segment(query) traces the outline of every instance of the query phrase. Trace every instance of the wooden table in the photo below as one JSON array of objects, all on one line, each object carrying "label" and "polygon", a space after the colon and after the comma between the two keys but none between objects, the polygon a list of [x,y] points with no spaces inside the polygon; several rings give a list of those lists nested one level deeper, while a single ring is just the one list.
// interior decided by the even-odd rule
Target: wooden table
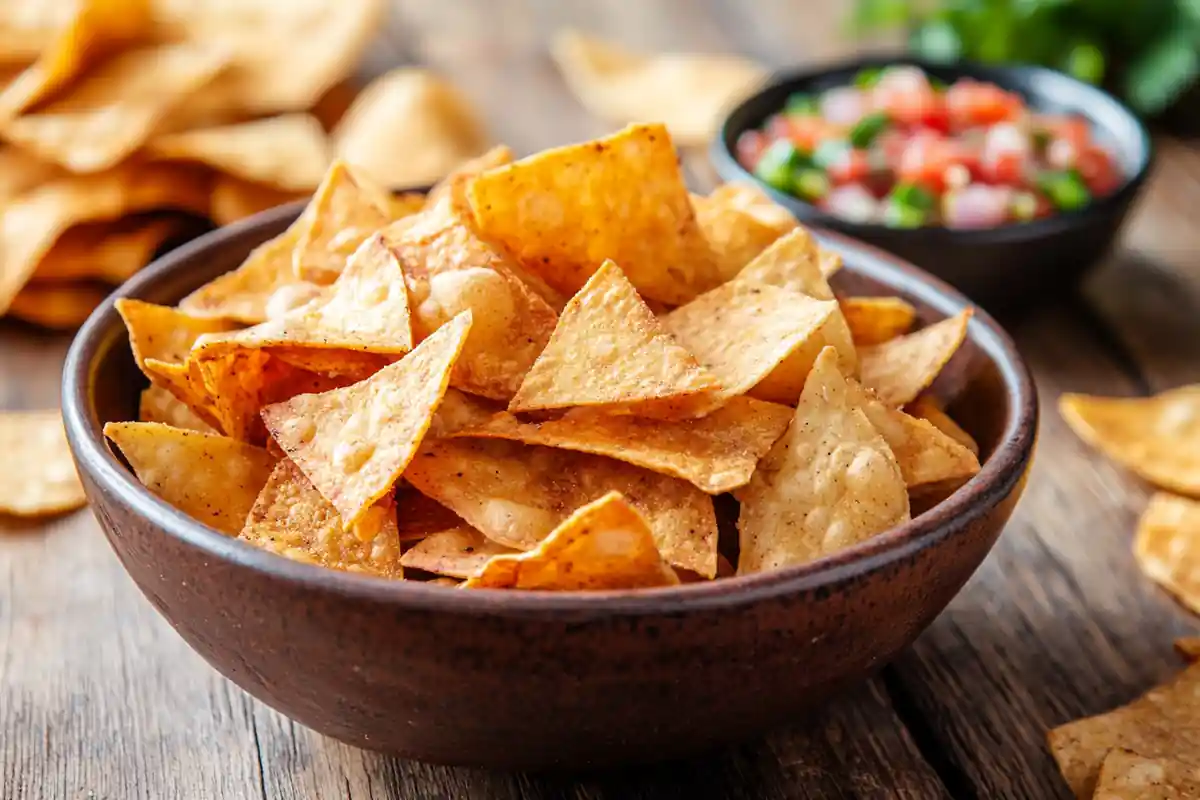
[{"label": "wooden table", "polygon": [[[0,530],[0,797],[23,798],[544,798],[1068,797],[1043,740],[1047,727],[1124,702],[1180,668],[1170,649],[1172,637],[1197,630],[1197,623],[1140,576],[1129,553],[1133,525],[1147,498],[1147,488],[1076,441],[1054,409],[1063,390],[1134,395],[1200,380],[1200,239],[1188,214],[1200,205],[1200,152],[1163,139],[1159,170],[1119,253],[1096,271],[1079,295],[1061,300],[1011,326],[1037,377],[1044,411],[1038,459],[1023,503],[992,555],[964,591],[922,637],[877,679],[819,713],[756,741],[684,763],[577,777],[543,777],[426,766],[357,750],[323,738],[257,703],[208,668],[157,615],[127,579],[87,511],[36,526],[5,522]],[[614,0],[583,2],[501,0],[395,0],[392,18],[368,64],[374,71],[398,63],[428,63],[450,75],[482,109],[496,138],[524,153],[607,131],[578,107],[557,76],[545,50],[548,34],[568,23],[642,47],[744,52],[775,66],[818,60],[850,49],[837,32],[837,3],[772,0]],[[52,407],[57,401],[59,364],[69,341],[12,325],[0,328],[0,400],[7,408]],[[687,161],[691,178],[702,187],[709,175],[700,155]]]}]

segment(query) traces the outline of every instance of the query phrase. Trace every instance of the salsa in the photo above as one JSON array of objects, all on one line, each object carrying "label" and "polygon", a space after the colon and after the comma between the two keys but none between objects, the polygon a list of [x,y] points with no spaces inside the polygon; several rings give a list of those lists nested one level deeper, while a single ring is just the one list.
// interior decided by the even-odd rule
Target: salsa
[{"label": "salsa", "polygon": [[963,78],[947,86],[913,65],[860,70],[852,83],[815,94],[797,93],[759,129],[744,132],[737,141],[737,157],[742,166],[764,182],[845,220],[904,228],[938,225],[955,228],[985,228],[1037,219],[1077,209],[1116,190],[1124,180],[1111,154],[1093,138],[1087,121],[1080,117],[1039,113],[1027,107],[1021,97],[994,84]]}]

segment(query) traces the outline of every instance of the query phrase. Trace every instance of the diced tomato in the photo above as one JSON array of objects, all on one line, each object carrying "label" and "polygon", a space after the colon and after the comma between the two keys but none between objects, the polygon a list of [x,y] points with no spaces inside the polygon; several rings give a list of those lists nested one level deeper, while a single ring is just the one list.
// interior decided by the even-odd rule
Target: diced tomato
[{"label": "diced tomato", "polygon": [[1032,143],[1028,134],[1025,130],[1011,123],[1001,123],[990,128],[985,136],[979,172],[980,178],[988,183],[1018,186],[1025,183],[1033,154]]},{"label": "diced tomato", "polygon": [[871,170],[869,155],[866,151],[852,148],[847,148],[827,169],[828,177],[836,184],[841,184],[864,181],[868,176]]},{"label": "diced tomato", "polygon": [[921,185],[937,195],[945,190],[945,177],[948,168],[958,163],[960,154],[954,142],[931,134],[922,134],[910,139],[897,165],[897,173],[899,181]]},{"label": "diced tomato", "polygon": [[1078,116],[1063,116],[1041,116],[1034,120],[1035,129],[1043,131],[1053,139],[1066,141],[1071,145],[1074,153],[1081,153],[1090,146],[1090,129],[1086,120]]},{"label": "diced tomato", "polygon": [[786,119],[788,127],[786,136],[790,139],[797,149],[809,153],[815,150],[818,145],[825,140],[842,137],[846,129],[842,125],[837,125],[817,116],[787,116]]},{"label": "diced tomato", "polygon": [[736,155],[739,162],[747,171],[754,171],[762,154],[770,142],[763,133],[757,130],[746,130],[738,138],[736,144]]},{"label": "diced tomato", "polygon": [[1023,110],[1023,104],[1019,96],[1006,91],[995,85],[963,79],[949,87],[945,94],[945,101],[951,129],[957,130],[975,125],[987,125],[1018,118]]},{"label": "diced tomato", "polygon": [[902,125],[913,126],[921,126],[942,132],[949,131],[949,121],[943,95],[935,90],[926,83],[918,86],[891,86],[882,82],[874,89],[874,104],[876,109],[886,112],[892,120]]},{"label": "diced tomato", "polygon": [[1121,186],[1123,180],[1110,154],[1102,148],[1095,146],[1088,146],[1079,153],[1076,167],[1093,196],[1105,196],[1114,192]]}]

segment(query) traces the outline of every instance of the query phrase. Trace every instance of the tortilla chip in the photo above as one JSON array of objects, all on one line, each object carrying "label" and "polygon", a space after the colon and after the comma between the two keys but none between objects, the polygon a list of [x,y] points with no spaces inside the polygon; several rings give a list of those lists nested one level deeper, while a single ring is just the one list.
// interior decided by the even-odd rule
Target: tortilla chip
[{"label": "tortilla chip", "polygon": [[403,265],[412,308],[414,333],[418,340],[468,309],[473,317],[472,331],[452,375],[453,386],[488,398],[507,401],[517,392],[523,377],[550,339],[557,317],[550,305],[512,270],[513,262],[476,235],[452,187],[445,188],[439,200],[425,212],[396,221],[384,233]]},{"label": "tortilla chip", "polygon": [[1134,547],[1134,555],[1144,574],[1168,591],[1193,612],[1200,614],[1200,501],[1159,492],[1154,495],[1139,521]]},{"label": "tortilla chip", "polygon": [[129,165],[99,175],[69,178],[41,185],[0,209],[0,312],[4,311],[18,291],[33,275],[38,265],[65,231],[78,223],[111,220],[130,214],[157,208],[177,208],[200,211],[207,207],[207,180],[194,170],[171,165],[152,167]]},{"label": "tortilla chip", "polygon": [[[825,342],[818,334],[836,310],[836,302],[816,300],[805,295],[774,287],[734,281],[711,291],[662,318],[663,326],[715,376],[725,397],[748,393],[757,398],[791,405],[796,402],[812,364]],[[759,387],[770,376],[770,385]]]},{"label": "tortilla chip", "polygon": [[913,306],[899,297],[851,297],[839,299],[839,305],[848,325],[853,342],[858,346],[876,345],[893,339],[910,331],[915,321],[916,312]]},{"label": "tortilla chip", "polygon": [[0,205],[6,204],[28,191],[40,185],[63,178],[68,174],[58,165],[41,160],[24,150],[15,147],[0,145]]},{"label": "tortilla chip", "polygon": [[958,314],[915,332],[860,350],[861,379],[863,384],[889,405],[900,407],[912,402],[920,393],[930,386],[964,341],[972,310],[968,308]]},{"label": "tortilla chip", "polygon": [[478,573],[492,556],[520,552],[491,541],[470,526],[460,526],[433,533],[405,552],[401,560],[404,567],[464,579],[470,578]]},{"label": "tortilla chip", "polygon": [[758,207],[769,206],[770,202],[759,190],[740,184],[724,184],[707,196],[692,196],[692,202],[700,229],[714,251],[722,282],[731,280],[749,263],[782,235],[797,227],[797,222],[786,210],[774,205],[781,213],[773,215],[757,213]]},{"label": "tortilla chip", "polygon": [[[508,146],[500,144],[492,147],[480,155],[462,162],[431,188],[427,195],[427,207],[432,207],[449,199],[456,194],[463,203],[467,203],[467,185],[477,176],[486,171],[511,163],[515,156]],[[473,225],[473,215],[467,212],[466,216],[471,217]]]},{"label": "tortilla chip", "polygon": [[121,298],[114,303],[128,330],[133,357],[144,373],[151,377],[146,371],[145,362],[149,359],[173,363],[181,363],[187,360],[193,345],[202,334],[229,330],[235,326],[224,321],[194,317],[176,309],[129,298]]},{"label": "tortilla chip", "polygon": [[843,261],[841,256],[837,252],[818,246],[818,265],[821,272],[827,279],[839,271],[843,265]]},{"label": "tortilla chip", "polygon": [[291,202],[308,197],[311,192],[303,191],[287,191],[247,181],[224,174],[216,177],[213,186],[209,216],[219,226],[223,226],[272,208]]},{"label": "tortilla chip", "polygon": [[395,188],[427,185],[445,176],[465,160],[484,152],[487,143],[480,121],[465,98],[447,81],[424,69],[407,67],[394,70],[376,79],[362,91],[332,135],[337,156],[362,169],[383,185]]},{"label": "tortilla chip", "polygon": [[979,445],[971,435],[946,413],[937,399],[931,395],[922,395],[915,401],[907,406],[906,411],[913,416],[928,421],[942,432],[969,450],[978,458],[980,451]]},{"label": "tortilla chip", "polygon": [[790,407],[735,396],[725,406],[700,419],[672,422],[613,415],[582,408],[572,409],[561,418],[538,423],[525,423],[510,414],[500,414],[480,426],[458,431],[456,436],[506,439],[606,456],[687,481],[709,494],[718,494],[732,490],[748,482],[759,460],[785,431],[792,416]]},{"label": "tortilla chip", "polygon": [[798,226],[777,239],[741,270],[736,276],[739,281],[763,285],[768,285],[808,295],[820,300],[833,300],[834,295],[820,266],[820,249],[808,229]]},{"label": "tortilla chip", "polygon": [[402,542],[418,541],[439,532],[466,525],[464,521],[449,509],[406,484],[402,484],[396,493],[397,505],[397,517],[399,537]]},{"label": "tortilla chip", "polygon": [[900,468],[886,442],[854,401],[852,389],[838,369],[836,351],[827,347],[815,362],[789,429],[760,463],[749,484],[738,493],[741,509],[738,524],[740,543],[739,575],[807,563],[857,544],[910,519],[908,495]]},{"label": "tortilla chip", "polygon": [[352,75],[329,88],[324,93],[308,111],[319,121],[323,129],[331,134],[344,117],[360,93],[363,87],[357,77]]},{"label": "tortilla chip", "polygon": [[177,428],[208,433],[216,433],[213,428],[169,391],[155,384],[151,384],[140,395],[138,420],[142,422],[152,422],[165,424]]},{"label": "tortilla chip", "polygon": [[1146,758],[1129,750],[1114,748],[1104,759],[1092,800],[1187,800],[1191,798],[1200,798],[1200,768],[1169,759],[1158,759]]},{"label": "tortilla chip", "polygon": [[396,195],[390,197],[389,209],[390,215],[393,221],[405,218],[421,212],[425,208],[426,202],[426,196],[419,192],[407,192]]},{"label": "tortilla chip", "polygon": [[55,282],[46,284],[32,283],[25,286],[13,299],[7,311],[8,315],[39,326],[56,330],[65,330],[78,327],[87,319],[95,308],[104,301],[111,291],[111,287],[87,282]]},{"label": "tortilla chip", "polygon": [[347,526],[355,524],[372,504],[389,492],[415,454],[447,389],[450,372],[471,327],[471,318],[468,312],[437,331],[401,360],[385,368],[367,380],[348,387],[315,395],[304,395],[262,409],[262,417],[271,434],[323,494],[338,509]]},{"label": "tortilla chip", "polygon": [[347,261],[364,241],[391,221],[389,195],[362,175],[355,173],[339,159],[329,169],[324,180],[296,224],[299,236],[293,255],[293,265],[296,275],[303,280],[324,284],[333,282],[342,271]]},{"label": "tortilla chip", "polygon": [[390,496],[382,498],[367,510],[359,521],[346,529],[336,509],[321,495],[301,470],[285,458],[277,464],[249,513],[239,538],[261,548],[294,560],[334,569],[393,578],[403,578],[400,556],[401,547],[397,529],[395,500]]},{"label": "tortilla chip", "polygon": [[1200,637],[1184,637],[1175,640],[1174,646],[1177,652],[1182,656],[1189,661],[1195,661],[1200,660]]},{"label": "tortilla chip", "polygon": [[607,138],[551,150],[480,174],[467,189],[480,232],[509,250],[529,271],[539,275],[558,291],[574,295],[607,258],[618,263],[642,295],[670,304],[682,304],[720,282],[715,259],[696,222],[669,134],[660,124],[631,126]]},{"label": "tortilla chip", "polygon": [[0,411],[0,446],[5,454],[3,479],[0,483],[0,514],[28,517],[56,514],[79,508],[87,502],[76,472],[63,427],[61,412],[56,409],[43,411]]},{"label": "tortilla chip", "polygon": [[79,0],[74,4],[73,17],[35,61],[0,92],[0,119],[8,118],[53,95],[94,64],[123,46],[144,36],[150,28],[150,12],[148,0]]},{"label": "tortilla chip", "polygon": [[1106,398],[1075,394],[1064,394],[1059,403],[1060,413],[1075,433],[1086,442],[1144,479],[1163,489],[1200,498],[1200,384],[1178,388],[1149,398]]},{"label": "tortilla chip", "polygon": [[501,412],[502,408],[493,402],[450,388],[447,392],[430,427],[428,434],[430,438],[448,437],[464,429],[480,426],[486,423],[496,414]]},{"label": "tortilla chip", "polygon": [[226,63],[226,55],[221,51],[184,43],[151,46],[124,52],[100,65],[63,97],[30,113],[3,123],[4,137],[48,160],[80,173],[97,172],[114,166],[142,145],[169,111],[214,77]]},{"label": "tortilla chip", "polygon": [[1153,689],[1132,703],[1104,714],[1074,721],[1051,730],[1048,735],[1049,746],[1064,778],[1079,799],[1092,797],[1104,757],[1115,747],[1129,748],[1147,758],[1176,760],[1200,766],[1200,664],[1190,667],[1166,683]]},{"label": "tortilla chip", "polygon": [[615,44],[571,30],[563,30],[555,36],[551,48],[555,62],[574,95],[593,114],[616,124],[662,119],[681,145],[700,145],[708,142],[724,114],[738,100],[748,95],[767,74],[763,67],[740,57],[708,54],[666,54],[650,56],[635,54]]},{"label": "tortilla chip", "polygon": [[720,404],[715,395],[722,385],[667,333],[618,266],[607,260],[566,305],[546,347],[529,370],[508,409],[515,412],[583,406],[647,416],[683,418],[698,416]]},{"label": "tortilla chip", "polygon": [[240,532],[249,512],[271,473],[275,461],[265,450],[223,436],[180,429],[157,423],[141,422],[108,423],[104,427],[104,434],[115,443],[141,482],[153,493],[174,507],[197,520],[228,535],[235,536]]},{"label": "tortilla chip", "polygon": [[200,163],[244,180],[286,191],[313,190],[319,185],[331,161],[331,150],[326,134],[316,119],[308,114],[298,113],[226,125],[178,132],[160,136],[148,142],[146,150],[151,157],[164,160],[178,160]]},{"label": "tortilla chip", "polygon": [[524,553],[492,556],[476,575],[469,577],[463,588],[494,588],[559,591],[625,589],[677,585],[680,580],[658,552],[653,534],[645,518],[618,492],[610,492],[593,502],[576,510],[532,550]]},{"label": "tortilla chip", "polygon": [[181,228],[179,220],[171,218],[123,220],[117,223],[93,223],[77,226],[66,231],[37,265],[33,278],[38,281],[60,281],[95,279],[118,285],[131,277],[151,261],[158,248]]},{"label": "tortilla chip", "polygon": [[569,511],[612,491],[619,491],[647,518],[660,551],[671,564],[711,577],[716,569],[717,526],[711,498],[688,483],[610,459],[558,449],[529,446],[511,442],[470,439],[443,439],[427,443],[410,464],[403,477],[420,491],[448,507],[494,542],[522,550],[533,548],[567,516]]},{"label": "tortilla chip", "polygon": [[30,0],[26,2],[0,2],[0,65],[14,64],[23,65],[34,62],[41,53],[53,44],[62,30],[68,26],[77,13],[77,3],[58,0]]}]

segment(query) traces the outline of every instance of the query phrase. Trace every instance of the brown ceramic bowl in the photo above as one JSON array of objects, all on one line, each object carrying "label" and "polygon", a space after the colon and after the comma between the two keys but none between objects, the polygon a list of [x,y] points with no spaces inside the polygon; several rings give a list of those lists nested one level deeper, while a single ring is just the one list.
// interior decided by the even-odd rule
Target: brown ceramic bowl
[{"label": "brown ceramic bowl", "polygon": [[[958,419],[979,440],[987,456],[981,472],[953,495],[911,522],[828,559],[776,572],[663,589],[585,594],[473,591],[345,574],[287,560],[211,530],[150,495],[108,448],[100,430],[106,421],[133,419],[143,379],[130,356],[127,336],[110,299],[88,320],[70,351],[64,373],[63,404],[68,436],[91,504],[115,552],[134,581],[187,642],[215,668],[255,697],[315,730],[352,744],[433,762],[523,768],[588,767],[665,759],[749,737],[788,720],[888,662],[930,623],[978,567],[999,535],[1020,496],[1034,446],[1038,409],[1032,380],[1007,335],[982,312],[970,324],[967,343],[940,382]],[[172,304],[196,286],[236,266],[254,246],[284,229],[300,210],[293,204],[205,236],[161,259],[113,295]],[[959,311],[968,301],[943,284],[881,252],[829,233],[822,240],[842,253],[847,265],[835,282],[848,293],[899,294],[917,305],[925,323]]]}]

